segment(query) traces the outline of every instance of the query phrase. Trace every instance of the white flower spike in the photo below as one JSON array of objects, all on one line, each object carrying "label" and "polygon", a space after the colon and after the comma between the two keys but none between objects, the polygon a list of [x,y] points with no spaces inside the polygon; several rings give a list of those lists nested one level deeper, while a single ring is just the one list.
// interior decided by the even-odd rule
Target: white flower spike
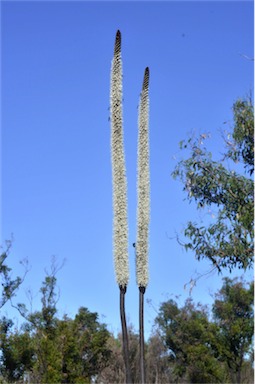
[{"label": "white flower spike", "polygon": [[150,184],[149,161],[149,68],[147,67],[144,74],[143,84],[139,107],[138,130],[138,159],[137,192],[138,196],[137,217],[137,226],[136,255],[136,278],[138,286],[146,288],[149,279],[148,264],[148,255],[149,247],[148,243],[149,235],[150,207]]},{"label": "white flower spike", "polygon": [[117,282],[120,287],[126,287],[128,283],[129,277],[128,246],[128,231],[127,208],[127,186],[124,151],[123,136],[122,98],[122,69],[121,46],[121,34],[119,29],[116,34],[114,53],[111,69],[110,111],[111,113],[111,151],[112,167],[113,189],[113,243],[114,257],[115,273]]}]

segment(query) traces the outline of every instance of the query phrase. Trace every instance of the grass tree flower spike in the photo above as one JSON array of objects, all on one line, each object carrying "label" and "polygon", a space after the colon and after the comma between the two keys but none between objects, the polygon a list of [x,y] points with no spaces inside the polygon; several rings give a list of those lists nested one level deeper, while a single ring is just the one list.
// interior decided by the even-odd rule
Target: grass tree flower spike
[{"label": "grass tree flower spike", "polygon": [[129,278],[128,247],[128,232],[127,209],[127,187],[125,163],[123,136],[122,98],[122,69],[121,46],[121,34],[119,29],[116,34],[114,53],[111,69],[110,112],[111,110],[111,146],[112,166],[113,188],[113,203],[114,227],[113,231],[114,259],[116,279],[119,286],[123,288],[127,286]]},{"label": "grass tree flower spike", "polygon": [[149,234],[150,208],[150,185],[149,162],[149,69],[148,66],[145,70],[142,89],[139,106],[138,129],[138,164],[137,187],[138,198],[137,215],[137,227],[136,250],[136,277],[138,286],[145,289],[148,283],[149,276],[148,267],[148,254],[149,246],[148,242]]}]

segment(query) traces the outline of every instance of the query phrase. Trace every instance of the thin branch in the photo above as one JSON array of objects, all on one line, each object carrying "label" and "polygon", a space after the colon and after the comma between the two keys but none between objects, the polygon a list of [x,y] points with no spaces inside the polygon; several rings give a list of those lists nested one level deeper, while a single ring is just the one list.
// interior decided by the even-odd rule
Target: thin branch
[{"label": "thin branch", "polygon": [[211,275],[214,271],[218,270],[218,266],[216,265],[207,271],[203,273],[197,273],[197,276],[195,278],[191,277],[190,281],[184,285],[184,289],[186,289],[188,285],[189,287],[189,295],[193,294],[192,293],[193,288],[195,287],[199,279],[208,275]]}]

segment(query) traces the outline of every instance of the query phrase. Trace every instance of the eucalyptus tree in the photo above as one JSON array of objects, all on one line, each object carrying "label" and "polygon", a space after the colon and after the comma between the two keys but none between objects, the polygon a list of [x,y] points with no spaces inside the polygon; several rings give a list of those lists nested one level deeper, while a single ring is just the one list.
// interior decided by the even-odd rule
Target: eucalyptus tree
[{"label": "eucalyptus tree", "polygon": [[[214,218],[207,224],[188,221],[183,235],[188,239],[183,245],[194,252],[198,260],[204,258],[208,259],[219,272],[226,267],[231,271],[236,267],[244,270],[253,266],[254,246],[254,186],[251,177],[254,171],[254,108],[250,99],[236,100],[233,106],[233,116],[234,124],[232,132],[228,132],[224,138],[226,149],[221,161],[216,161],[204,145],[204,142],[208,135],[204,134],[195,139],[189,139],[180,143],[182,149],[189,149],[189,156],[178,163],[173,173],[173,177],[179,179],[183,185],[183,189],[187,196],[187,201],[197,203],[198,209],[207,208],[214,211]],[[239,168],[234,166],[239,161]]]},{"label": "eucalyptus tree", "polygon": [[252,343],[254,335],[254,280],[247,285],[244,281],[241,280],[225,278],[222,287],[216,295],[213,307],[214,320],[220,329],[219,339],[221,342],[221,346],[219,356],[222,361],[226,362],[228,368],[232,383],[239,383],[243,382],[244,367],[247,362],[247,358],[252,355],[253,349]]}]

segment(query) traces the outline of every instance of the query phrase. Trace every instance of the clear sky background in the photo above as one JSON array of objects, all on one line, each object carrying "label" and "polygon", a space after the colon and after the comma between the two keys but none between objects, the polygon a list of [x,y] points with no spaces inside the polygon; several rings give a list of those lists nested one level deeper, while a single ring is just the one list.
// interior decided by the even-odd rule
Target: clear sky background
[{"label": "clear sky background", "polygon": [[[211,138],[208,144],[218,160],[224,150],[220,130],[232,128],[232,105],[237,98],[246,96],[253,88],[253,53],[253,2],[205,2],[171,2],[96,2],[77,1],[23,2],[1,1],[2,83],[2,217],[1,244],[13,234],[14,241],[8,262],[13,269],[13,275],[22,274],[21,259],[28,258],[31,268],[16,299],[28,303],[25,292],[29,287],[34,294],[33,309],[40,308],[39,290],[45,275],[44,269],[50,267],[52,254],[60,263],[65,259],[66,263],[57,275],[60,292],[58,307],[60,317],[65,313],[73,317],[81,305],[97,313],[113,332],[120,330],[119,307],[119,290],[115,281],[112,251],[112,190],[110,144],[109,100],[110,72],[116,30],[120,29],[122,37],[124,116],[124,127],[128,190],[130,259],[131,274],[126,299],[126,310],[129,321],[138,329],[138,293],[135,276],[135,258],[133,246],[136,232],[136,191],[137,109],[145,67],[150,66],[151,222],[150,231],[150,280],[146,296],[157,310],[161,302],[180,294],[180,304],[189,296],[189,290],[183,287],[197,273],[205,273],[210,267],[209,262],[197,262],[192,253],[186,253],[174,238],[176,233],[181,234],[188,220],[213,219],[207,211],[197,212],[194,206],[187,203],[180,183],[171,179],[171,173],[181,156],[178,143],[192,132],[198,133],[211,132]],[[192,292],[193,300],[211,304],[213,294],[221,287],[221,276],[214,274],[201,279]],[[149,334],[156,312],[147,302],[145,308],[145,331]],[[2,312],[16,315],[7,305]],[[251,271],[244,276],[249,280],[254,276]]]}]

